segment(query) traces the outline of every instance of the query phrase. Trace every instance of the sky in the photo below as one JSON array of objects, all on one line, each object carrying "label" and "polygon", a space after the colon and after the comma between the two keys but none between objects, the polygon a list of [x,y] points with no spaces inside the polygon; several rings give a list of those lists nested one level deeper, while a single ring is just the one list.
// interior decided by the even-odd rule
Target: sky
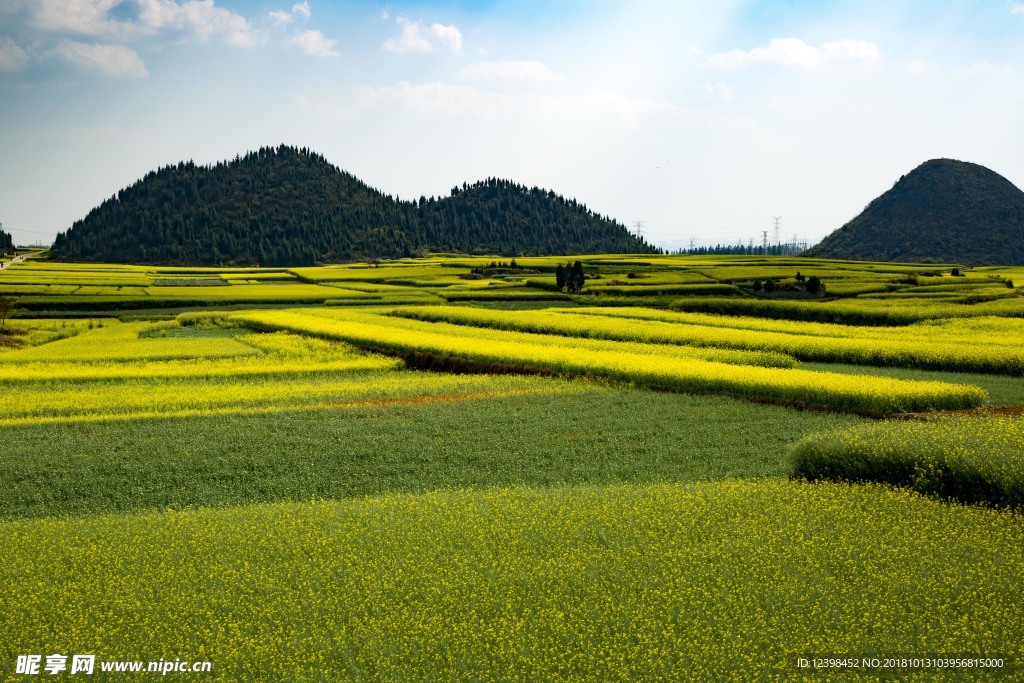
[{"label": "sky", "polygon": [[982,164],[1024,188],[1024,0],[692,1],[519,0],[374,2],[185,0],[0,0],[0,222],[19,244],[46,243],[104,200],[156,168],[186,160],[209,165],[269,145],[308,147],[370,185],[401,199],[447,195],[454,186],[494,176],[553,190],[621,222],[655,245],[673,248],[774,238],[775,216],[782,242],[798,238],[813,244],[851,219],[902,176],[928,159],[944,157]]}]

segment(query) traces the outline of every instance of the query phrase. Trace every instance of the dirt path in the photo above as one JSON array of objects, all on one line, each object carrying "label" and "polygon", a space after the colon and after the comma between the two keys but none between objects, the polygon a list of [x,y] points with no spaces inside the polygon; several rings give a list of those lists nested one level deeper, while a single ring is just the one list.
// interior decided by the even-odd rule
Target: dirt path
[{"label": "dirt path", "polygon": [[23,261],[39,252],[32,252],[13,257],[10,261],[0,262],[0,270],[1,270],[12,264],[17,263]]}]

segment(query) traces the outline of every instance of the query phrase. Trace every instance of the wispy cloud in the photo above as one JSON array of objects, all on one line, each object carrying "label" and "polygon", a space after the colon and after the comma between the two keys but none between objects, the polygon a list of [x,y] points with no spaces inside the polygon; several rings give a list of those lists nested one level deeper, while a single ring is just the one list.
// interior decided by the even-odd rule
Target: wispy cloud
[{"label": "wispy cloud", "polygon": [[759,65],[774,65],[803,68],[818,68],[836,65],[849,65],[873,63],[881,59],[881,50],[875,43],[856,40],[844,40],[823,43],[816,47],[796,38],[772,39],[767,46],[744,51],[739,49],[713,55],[704,62],[703,68],[713,70],[736,71]]},{"label": "wispy cloud", "polygon": [[141,57],[132,49],[120,45],[104,44],[88,44],[64,39],[54,48],[53,53],[68,62],[109,77],[144,77],[148,75],[148,71]]},{"label": "wispy cloud", "polygon": [[1012,14],[1024,16],[1024,3],[1020,2],[1015,2],[1010,4],[1010,11]]},{"label": "wispy cloud", "polygon": [[411,21],[404,17],[399,17],[395,20],[402,28],[401,36],[389,39],[383,43],[383,49],[400,54],[419,53],[431,53],[441,51],[460,53],[462,45],[462,33],[455,25],[444,25],[436,23],[427,26],[423,23]]},{"label": "wispy cloud", "polygon": [[28,52],[8,38],[0,36],[0,70],[12,71],[20,68],[28,62],[29,58]]},{"label": "wispy cloud", "polygon": [[[419,115],[437,115],[453,117],[467,117],[492,122],[497,121],[557,128],[567,125],[575,127],[610,127],[633,129],[655,122],[709,129],[750,130],[749,122],[739,117],[713,111],[707,108],[681,107],[670,102],[645,98],[633,98],[611,90],[598,90],[574,95],[553,95],[536,92],[511,94],[483,90],[472,86],[441,83],[412,84],[401,82],[392,86],[374,87],[364,86],[355,89],[356,101],[361,108],[393,112],[397,109],[407,109]],[[313,105],[304,98],[298,105],[309,108]]]},{"label": "wispy cloud", "polygon": [[292,6],[292,14],[305,18],[309,18],[311,15],[311,10],[308,1],[304,0],[302,3],[298,3]]},{"label": "wispy cloud", "polygon": [[335,48],[336,40],[325,38],[321,32],[317,30],[307,30],[298,33],[289,39],[289,44],[293,45],[308,55],[316,57],[336,57],[341,54]]},{"label": "wispy cloud", "polygon": [[480,62],[464,67],[456,74],[456,78],[463,80],[501,80],[524,81],[549,81],[558,80],[560,77],[539,61],[525,60],[519,61],[488,61]]},{"label": "wispy cloud", "polygon": [[[116,0],[35,0],[27,4],[30,26],[42,32],[73,34],[111,41],[124,41],[137,40],[165,34],[178,34],[204,43],[215,37],[229,45],[243,47],[254,47],[266,42],[266,34],[252,25],[244,16],[215,5],[214,0],[138,0],[130,5]],[[122,13],[126,6],[134,12],[130,17]]]}]

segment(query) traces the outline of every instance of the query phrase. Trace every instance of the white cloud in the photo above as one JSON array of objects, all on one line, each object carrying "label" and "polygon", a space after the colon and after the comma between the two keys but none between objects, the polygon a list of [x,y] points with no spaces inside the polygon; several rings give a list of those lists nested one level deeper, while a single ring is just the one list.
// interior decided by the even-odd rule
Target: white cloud
[{"label": "white cloud", "polygon": [[1011,13],[1017,15],[1024,15],[1024,3],[1016,2],[1011,5],[1010,10]]},{"label": "white cloud", "polygon": [[10,71],[18,69],[25,65],[28,61],[29,56],[27,52],[8,38],[0,36],[0,70],[5,70]]},{"label": "white cloud", "polygon": [[253,28],[244,17],[228,10],[216,7],[213,0],[189,0],[182,4],[172,0],[139,0],[139,22],[155,31],[178,30],[188,34],[202,42],[207,42],[211,36],[220,36],[227,45],[242,47],[255,47],[266,42],[266,36],[261,32]]},{"label": "white cloud", "polygon": [[876,44],[864,41],[846,40],[824,43],[816,48],[799,39],[793,38],[772,39],[766,47],[760,47],[747,51],[738,49],[714,55],[704,62],[704,68],[715,70],[735,71],[762,64],[770,64],[803,68],[819,68],[834,65],[866,64],[878,61],[881,57],[881,51]]},{"label": "white cloud", "polygon": [[36,28],[46,31],[77,33],[87,35],[112,35],[131,27],[119,27],[119,23],[108,16],[109,12],[118,4],[117,0],[36,0],[36,2],[26,4],[31,13],[30,23]]},{"label": "white cloud", "polygon": [[275,25],[281,26],[289,24],[293,21],[293,17],[291,13],[281,10],[277,11],[272,11],[268,13],[271,20]]},{"label": "white cloud", "polygon": [[293,5],[292,10],[292,14],[300,16],[304,18],[309,18],[311,15],[311,10],[307,0],[302,1],[304,2]]},{"label": "white cloud", "polygon": [[490,61],[480,62],[464,67],[456,74],[456,78],[464,80],[503,80],[526,81],[547,81],[558,80],[560,77],[543,64],[537,61],[527,60],[519,61]]},{"label": "white cloud", "polygon": [[700,90],[703,101],[714,101],[729,105],[735,101],[735,95],[732,87],[729,83],[722,81],[718,81],[714,83],[708,82],[701,85]]},{"label": "white cloud", "polygon": [[287,42],[292,45],[298,48],[308,55],[318,57],[336,57],[341,54],[334,49],[337,40],[325,38],[321,32],[317,30],[307,30],[298,33]]},{"label": "white cloud", "polygon": [[389,39],[382,44],[385,50],[401,54],[414,53],[431,53],[444,50],[456,53],[461,52],[462,42],[462,34],[456,26],[434,23],[428,27],[420,22],[413,22],[403,17],[399,17],[395,20],[402,28],[402,34],[397,38]]},{"label": "white cloud", "polygon": [[109,77],[146,77],[148,73],[144,62],[134,50],[120,45],[100,44],[87,44],[69,40],[62,40],[54,50],[54,54],[74,64]]},{"label": "white cloud", "polygon": [[136,40],[166,33],[178,32],[204,43],[214,36],[222,39],[226,44],[243,47],[254,47],[266,42],[266,35],[252,26],[243,16],[215,5],[214,0],[135,0],[137,16],[131,20],[118,18],[111,12],[121,4],[121,0],[36,0],[28,5],[31,13],[30,23],[34,27],[47,32],[70,33],[112,40]]}]

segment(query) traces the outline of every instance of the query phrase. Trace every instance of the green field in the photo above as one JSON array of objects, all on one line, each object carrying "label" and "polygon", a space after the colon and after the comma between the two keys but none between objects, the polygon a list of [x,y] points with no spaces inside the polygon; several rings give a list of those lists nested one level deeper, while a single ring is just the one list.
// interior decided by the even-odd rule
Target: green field
[{"label": "green field", "polygon": [[[486,276],[492,257],[445,257],[292,269],[190,268],[58,263],[35,257],[0,272],[0,294],[14,305],[0,338],[0,640],[0,680],[26,680],[14,672],[19,654],[95,654],[98,661],[209,660],[212,671],[184,677],[209,681],[1014,680],[1024,675],[1024,521],[1024,447],[1018,414],[1024,409],[1024,299],[1004,282],[1020,271],[942,266],[775,258],[594,255],[581,258],[588,276],[581,294],[556,291],[554,272],[568,257],[523,258]],[[810,671],[798,667],[799,658],[842,657],[973,657],[1002,662],[993,669]],[[826,294],[810,297],[802,282],[820,276]],[[137,677],[96,671],[97,681]]]}]

